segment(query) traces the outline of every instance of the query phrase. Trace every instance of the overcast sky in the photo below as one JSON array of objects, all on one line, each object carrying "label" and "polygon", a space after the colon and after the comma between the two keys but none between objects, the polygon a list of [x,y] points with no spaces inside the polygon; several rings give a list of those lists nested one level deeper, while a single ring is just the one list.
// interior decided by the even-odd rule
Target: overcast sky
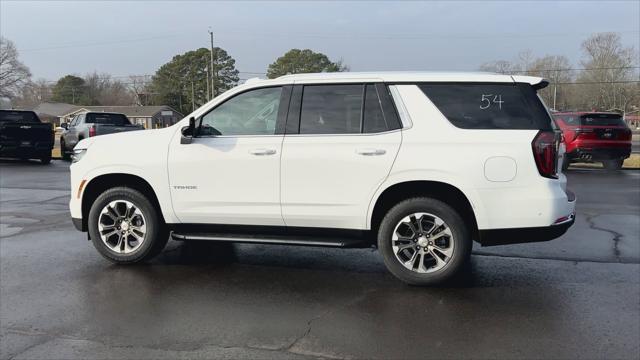
[{"label": "overcast sky", "polygon": [[530,49],[538,57],[546,54],[565,55],[578,67],[581,55],[580,43],[592,33],[608,31],[619,32],[625,45],[638,47],[640,40],[640,1],[536,2],[505,1],[447,2],[256,2],[116,1],[100,2],[10,1],[0,0],[0,34],[14,42],[20,51],[20,58],[31,70],[35,78],[54,80],[68,73],[81,74],[96,71],[121,76],[136,74],[153,74],[158,67],[180,53],[209,45],[208,27],[213,28],[215,45],[224,48],[235,58],[243,79],[266,72],[267,65],[291,48],[307,48],[325,53],[333,60],[341,59],[354,71],[387,70],[476,70],[481,63],[499,59],[514,59],[520,51]]}]

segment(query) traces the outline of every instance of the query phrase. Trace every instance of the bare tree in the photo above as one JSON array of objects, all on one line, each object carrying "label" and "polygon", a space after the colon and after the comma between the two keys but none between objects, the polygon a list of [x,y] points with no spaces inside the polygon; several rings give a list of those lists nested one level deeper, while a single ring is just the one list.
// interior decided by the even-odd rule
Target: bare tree
[{"label": "bare tree", "polygon": [[496,61],[488,62],[480,65],[479,70],[481,71],[492,72],[502,74],[506,74],[510,75],[521,71],[520,65],[510,61],[506,60],[498,60]]},{"label": "bare tree", "polygon": [[592,36],[581,44],[584,55],[581,65],[587,70],[582,72],[578,78],[578,83],[592,83],[580,86],[584,96],[582,103],[586,106],[599,110],[604,110],[626,112],[632,104],[638,100],[638,83],[631,83],[640,80],[637,69],[633,69],[637,58],[637,51],[632,47],[623,47],[619,33],[599,33]]},{"label": "bare tree", "polygon": [[573,75],[568,57],[563,56],[551,55],[546,56],[532,60],[529,65],[526,72],[527,75],[543,77],[550,82],[550,86],[540,92],[541,95],[547,105],[555,109],[569,109],[571,100],[571,89],[569,84],[573,79]]},{"label": "bare tree", "polygon": [[143,76],[129,76],[129,90],[133,95],[135,104],[140,106],[145,105],[149,105],[151,102],[151,92],[149,86],[151,83],[151,76],[141,75]]},{"label": "bare tree", "polygon": [[91,102],[101,105],[130,105],[135,102],[132,95],[124,83],[118,80],[114,80],[111,75],[105,73],[101,74],[95,73],[88,74],[84,77],[85,85],[85,93],[88,99],[91,99]]},{"label": "bare tree", "polygon": [[52,83],[44,79],[39,79],[35,81],[30,81],[20,88],[20,92],[18,96],[12,99],[13,105],[18,108],[31,108],[42,102],[50,101],[52,96]]},{"label": "bare tree", "polygon": [[13,42],[3,37],[0,37],[0,97],[13,98],[17,96],[20,92],[21,87],[28,83],[31,76],[30,71],[26,65],[19,61],[18,56],[18,52]]}]

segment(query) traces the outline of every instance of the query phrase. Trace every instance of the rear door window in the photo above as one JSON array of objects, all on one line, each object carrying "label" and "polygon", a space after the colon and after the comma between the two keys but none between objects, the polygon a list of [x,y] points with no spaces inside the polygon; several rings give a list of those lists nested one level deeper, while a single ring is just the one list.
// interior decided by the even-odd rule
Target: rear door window
[{"label": "rear door window", "polygon": [[302,102],[300,120],[300,134],[356,134],[361,132],[362,107],[363,95],[363,84],[348,85],[310,85],[304,86],[302,98]]},{"label": "rear door window", "polygon": [[97,113],[87,113],[85,123],[102,124],[107,124],[111,125],[120,126],[126,125],[130,123],[128,119],[125,115],[121,114]]},{"label": "rear door window", "polygon": [[541,129],[548,130],[552,129],[552,120],[534,90],[529,84],[495,83],[431,83],[417,85],[454,126],[466,129]]},{"label": "rear door window", "polygon": [[365,91],[364,116],[363,133],[375,133],[387,131],[389,128],[385,119],[380,99],[376,90],[376,86],[373,84],[368,84]]}]

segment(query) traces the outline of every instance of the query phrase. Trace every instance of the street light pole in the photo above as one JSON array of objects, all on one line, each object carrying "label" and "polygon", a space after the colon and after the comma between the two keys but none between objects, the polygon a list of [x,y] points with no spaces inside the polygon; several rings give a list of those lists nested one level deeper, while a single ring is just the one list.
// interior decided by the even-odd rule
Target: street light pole
[{"label": "street light pole", "polygon": [[211,71],[210,69],[211,83],[211,99],[215,97],[215,74],[214,65],[213,44],[213,32],[210,30],[208,30],[210,37],[211,46],[210,49],[210,63]]}]

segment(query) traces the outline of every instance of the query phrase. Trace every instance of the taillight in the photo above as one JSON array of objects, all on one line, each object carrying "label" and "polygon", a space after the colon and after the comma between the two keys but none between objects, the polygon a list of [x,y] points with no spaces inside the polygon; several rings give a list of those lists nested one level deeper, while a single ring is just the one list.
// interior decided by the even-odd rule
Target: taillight
[{"label": "taillight", "polygon": [[550,178],[558,178],[557,171],[557,162],[560,136],[556,132],[550,131],[540,131],[533,140],[532,147],[534,158],[540,175]]},{"label": "taillight", "polygon": [[583,134],[589,134],[594,132],[594,129],[590,128],[576,128],[572,131],[574,131],[574,136],[573,140],[574,140]]},{"label": "taillight", "polygon": [[92,137],[96,135],[96,130],[94,126],[91,126],[89,129],[89,137]]}]

